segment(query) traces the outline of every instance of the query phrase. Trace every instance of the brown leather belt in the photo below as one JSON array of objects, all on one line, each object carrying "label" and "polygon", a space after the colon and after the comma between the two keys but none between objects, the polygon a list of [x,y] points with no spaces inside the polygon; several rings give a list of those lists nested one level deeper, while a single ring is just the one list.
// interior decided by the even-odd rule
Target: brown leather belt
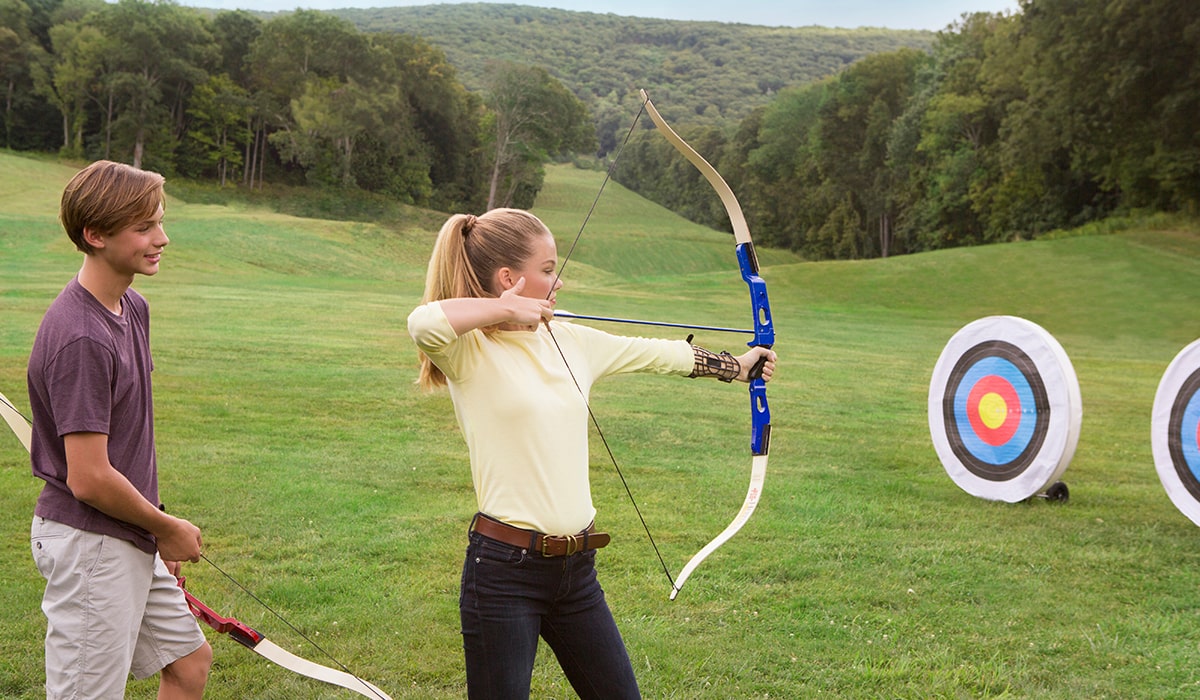
[{"label": "brown leather belt", "polygon": [[576,535],[547,535],[531,530],[522,529],[500,522],[479,512],[473,519],[470,530],[492,539],[514,546],[528,549],[545,557],[569,556],[580,552],[602,548],[610,542],[610,536],[606,533],[594,531],[594,524]]}]

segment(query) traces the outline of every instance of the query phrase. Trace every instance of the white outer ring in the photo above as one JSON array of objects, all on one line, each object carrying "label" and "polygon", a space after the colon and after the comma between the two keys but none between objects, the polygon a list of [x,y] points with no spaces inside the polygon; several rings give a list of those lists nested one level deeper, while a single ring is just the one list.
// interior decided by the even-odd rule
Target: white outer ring
[{"label": "white outer ring", "polygon": [[1172,407],[1185,381],[1200,365],[1200,339],[1186,347],[1175,357],[1164,372],[1156,393],[1152,411],[1151,430],[1151,445],[1157,473],[1172,503],[1195,524],[1200,525],[1200,504],[1187,489],[1176,471],[1169,449],[1169,426]]},{"label": "white outer ring", "polygon": [[[963,491],[981,498],[1015,503],[1033,496],[1058,480],[1073,458],[1079,437],[1082,414],[1082,403],[1078,380],[1068,356],[1055,338],[1036,323],[1013,316],[991,316],[976,320],[960,329],[945,346],[934,368],[928,398],[928,419],[934,447],[948,475]],[[962,355],[978,344],[994,340],[1005,341],[1020,348],[1033,362],[1045,386],[1051,419],[1041,449],[1024,471],[1008,480],[994,481],[979,477],[966,468],[952,450],[947,434],[942,405],[952,370]]]}]

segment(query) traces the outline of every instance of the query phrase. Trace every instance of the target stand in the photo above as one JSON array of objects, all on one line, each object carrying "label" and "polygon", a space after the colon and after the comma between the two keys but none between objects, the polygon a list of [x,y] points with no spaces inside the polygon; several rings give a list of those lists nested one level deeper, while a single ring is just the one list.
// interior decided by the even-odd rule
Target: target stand
[{"label": "target stand", "polygon": [[1151,445],[1157,473],[1172,503],[1194,523],[1200,525],[1200,339],[1182,350],[1167,367],[1160,382],[1153,405],[1151,427]]},{"label": "target stand", "polygon": [[980,498],[1014,503],[1037,497],[1055,501],[1066,501],[1070,493],[1060,478],[1072,459],[1078,440],[1083,410],[1077,376],[1062,346],[1045,330],[1031,321],[1011,316],[991,316],[974,321],[961,329],[948,342],[935,365],[928,398],[928,418],[934,447],[948,475],[964,491]]}]

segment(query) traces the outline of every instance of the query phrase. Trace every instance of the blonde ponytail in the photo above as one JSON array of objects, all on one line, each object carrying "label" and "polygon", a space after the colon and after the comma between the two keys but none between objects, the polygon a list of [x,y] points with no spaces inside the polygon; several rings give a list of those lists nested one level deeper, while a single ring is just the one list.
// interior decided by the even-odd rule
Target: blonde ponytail
[{"label": "blonde ponytail", "polygon": [[[499,293],[491,288],[496,271],[503,267],[519,267],[534,253],[533,242],[539,236],[551,235],[549,229],[537,217],[524,210],[502,208],[491,210],[478,217],[468,214],[453,214],[441,228],[436,239],[427,270],[423,304],[452,298],[495,298]],[[445,376],[424,353],[419,353],[421,367],[418,381],[421,387],[427,390],[446,385]]]}]

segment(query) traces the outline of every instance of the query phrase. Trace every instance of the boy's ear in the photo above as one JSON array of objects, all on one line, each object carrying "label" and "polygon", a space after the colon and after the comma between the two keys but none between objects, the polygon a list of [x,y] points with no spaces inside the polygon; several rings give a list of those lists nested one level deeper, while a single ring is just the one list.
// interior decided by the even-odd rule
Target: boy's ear
[{"label": "boy's ear", "polygon": [[85,227],[83,230],[83,240],[93,248],[97,249],[105,247],[106,238],[102,233],[91,227]]}]

